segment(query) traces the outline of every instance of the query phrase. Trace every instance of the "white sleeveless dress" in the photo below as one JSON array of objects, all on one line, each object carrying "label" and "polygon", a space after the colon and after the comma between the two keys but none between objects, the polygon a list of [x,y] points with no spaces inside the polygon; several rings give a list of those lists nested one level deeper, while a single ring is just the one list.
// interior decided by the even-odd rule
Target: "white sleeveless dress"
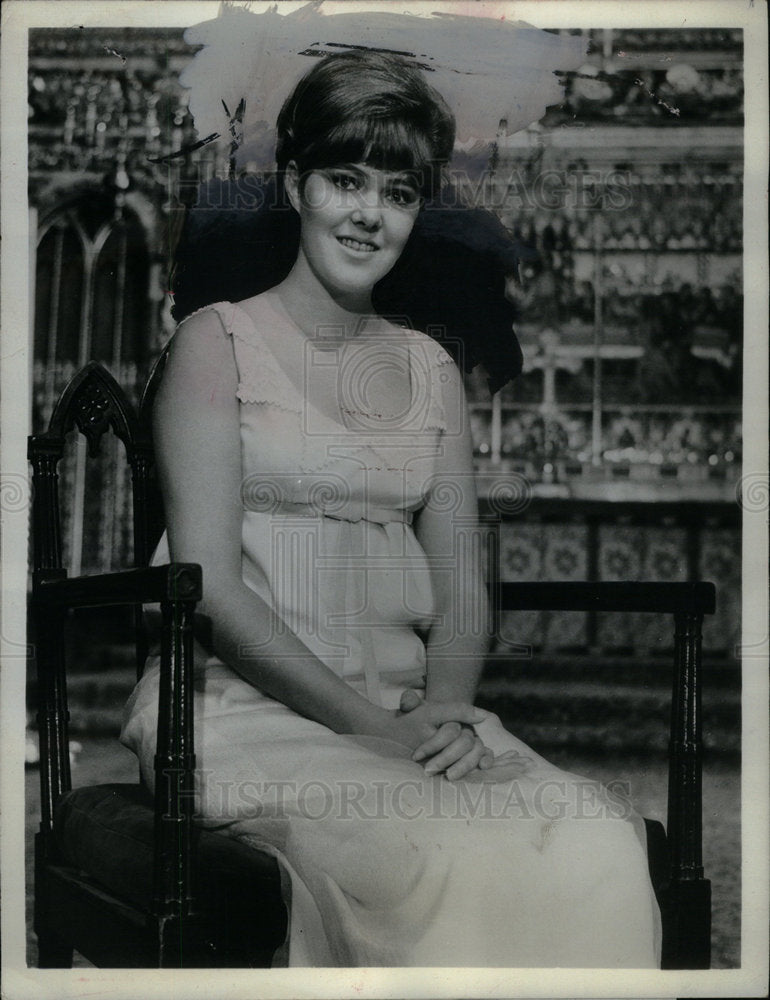
[{"label": "white sleeveless dress", "polygon": [[[196,734],[198,811],[202,822],[278,857],[290,912],[289,933],[276,961],[295,966],[657,967],[660,958],[659,912],[649,880],[639,820],[630,808],[594,782],[558,770],[509,733],[491,712],[475,729],[497,756],[495,766],[456,782],[426,774],[406,747],[391,741],[335,733],[254,689],[222,662],[196,650]],[[361,339],[343,360],[328,349],[307,356],[307,365],[327,365],[346,403],[344,424],[307,405],[296,382],[282,370],[252,318],[234,303],[211,305],[222,321],[223,336],[231,338],[238,371],[243,471],[243,578],[318,657],[368,699],[394,709],[405,687],[420,687],[425,669],[424,637],[434,610],[428,561],[411,527],[411,513],[424,505],[443,434],[449,433],[460,376],[443,347],[419,332],[400,330],[391,341]],[[144,779],[152,787],[157,714],[158,662],[152,657],[126,708],[122,739],[138,755]],[[403,413],[372,412],[366,380],[389,364],[409,366],[413,401]],[[258,301],[261,325],[291,322],[263,296]],[[165,535],[154,561],[169,559]]]}]

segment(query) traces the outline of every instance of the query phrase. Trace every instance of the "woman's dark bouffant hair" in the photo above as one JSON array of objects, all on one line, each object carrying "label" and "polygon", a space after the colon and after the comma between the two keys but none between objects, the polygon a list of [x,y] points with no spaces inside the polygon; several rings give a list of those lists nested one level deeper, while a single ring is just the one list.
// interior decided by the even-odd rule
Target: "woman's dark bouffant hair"
[{"label": "woman's dark bouffant hair", "polygon": [[281,174],[291,160],[295,162],[300,174],[342,163],[363,163],[375,168],[416,173],[423,196],[429,197],[436,194],[441,182],[441,169],[450,160],[455,136],[454,118],[442,96],[428,84],[418,69],[398,56],[370,51],[347,51],[327,56],[304,76],[283,106],[277,121],[276,162]]},{"label": "woman's dark bouffant hair", "polygon": [[495,391],[522,370],[522,354],[512,330],[514,308],[503,295],[506,275],[514,269],[518,251],[492,212],[440,204],[439,192],[442,168],[450,159],[454,141],[454,120],[442,97],[428,85],[417,68],[394,55],[353,51],[326,56],[302,79],[282,109],[277,126],[277,174],[263,181],[246,175],[228,180],[213,178],[199,188],[197,205],[189,210],[176,256],[173,315],[177,321],[211,302],[237,302],[270,289],[284,279],[295,262],[300,238],[300,220],[284,200],[282,177],[288,163],[295,160],[300,174],[345,163],[363,163],[378,169],[416,172],[426,204],[418,215],[406,248],[393,270],[374,287],[373,304],[377,312],[437,337],[466,371],[482,362],[490,376],[490,390]]}]

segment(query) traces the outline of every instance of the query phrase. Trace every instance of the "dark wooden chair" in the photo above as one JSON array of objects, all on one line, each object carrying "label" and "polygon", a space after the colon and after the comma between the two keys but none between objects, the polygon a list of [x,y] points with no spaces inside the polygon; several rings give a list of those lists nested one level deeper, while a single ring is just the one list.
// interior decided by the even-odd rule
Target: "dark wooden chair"
[{"label": "dark wooden chair", "polygon": [[[31,608],[36,647],[41,791],[41,824],[35,846],[35,925],[40,967],[69,967],[74,948],[95,965],[119,967],[212,966],[267,967],[284,936],[287,918],[280,891],[280,876],[275,860],[218,833],[198,828],[193,822],[194,737],[192,652],[194,608],[201,595],[201,571],[198,565],[176,563],[148,568],[149,558],[162,530],[162,507],[155,480],[148,411],[162,370],[162,358],[149,383],[138,415],[110,373],[91,362],[74,377],[61,396],[46,431],[29,439],[28,456],[33,466],[33,584]],[[71,609],[125,605],[136,610],[138,671],[148,648],[140,622],[143,603],[160,603],[162,616],[161,679],[154,799],[142,784],[113,784],[71,789],[64,630]],[[69,579],[63,566],[57,466],[64,452],[65,435],[75,427],[86,437],[91,457],[97,455],[104,433],[112,430],[123,443],[132,475],[135,568],[120,572]]]},{"label": "dark wooden chair", "polygon": [[[92,362],[73,378],[58,402],[46,432],[30,437],[28,454],[33,467],[33,585],[31,607],[36,647],[41,779],[41,824],[35,846],[35,926],[41,967],[69,967],[74,949],[99,967],[268,966],[285,935],[287,919],[276,861],[223,835],[195,826],[193,812],[194,748],[192,650],[195,605],[202,595],[201,568],[192,564],[146,565],[163,527],[162,506],[155,481],[149,415],[164,363],[163,356],[151,376],[138,415],[108,371]],[[661,824],[646,820],[651,877],[664,915],[663,968],[708,968],[710,960],[710,883],[703,878],[701,854],[700,629],[704,614],[714,612],[713,584],[602,583],[494,583],[494,603],[497,610],[669,611],[675,619],[675,654],[670,755],[668,838]],[[140,624],[144,603],[160,603],[162,613],[161,682],[154,799],[140,783],[71,788],[64,630],[70,609],[126,605],[136,612],[138,671],[148,650]],[[111,429],[123,443],[132,474],[135,567],[99,576],[68,578],[62,557],[57,466],[63,454],[65,435],[75,427],[87,437],[90,455],[97,454],[103,435]]]}]

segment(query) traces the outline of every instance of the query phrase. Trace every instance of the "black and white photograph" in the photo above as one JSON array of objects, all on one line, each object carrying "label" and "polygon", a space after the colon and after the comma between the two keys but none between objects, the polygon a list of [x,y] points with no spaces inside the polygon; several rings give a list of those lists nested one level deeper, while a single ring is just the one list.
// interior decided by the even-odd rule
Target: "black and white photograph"
[{"label": "black and white photograph", "polygon": [[2,134],[2,787],[3,963],[7,997],[258,997],[766,996],[768,956],[767,8],[742,2],[622,3],[286,0],[277,3],[9,1],[2,12]]}]

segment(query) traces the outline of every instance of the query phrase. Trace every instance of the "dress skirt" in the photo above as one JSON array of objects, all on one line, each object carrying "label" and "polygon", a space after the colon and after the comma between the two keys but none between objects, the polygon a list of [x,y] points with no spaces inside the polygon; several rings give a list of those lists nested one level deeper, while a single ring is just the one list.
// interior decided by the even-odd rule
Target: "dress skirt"
[{"label": "dress skirt", "polygon": [[[405,747],[389,741],[337,734],[258,692],[221,663],[211,662],[198,669],[196,702],[197,802],[199,822],[276,856],[281,866],[290,921],[287,941],[276,961],[293,966],[454,966],[647,968],[659,966],[659,918],[638,821],[627,803],[592,781],[558,770],[506,731],[492,713],[475,729],[497,756],[497,763],[479,779],[451,782],[442,776],[427,776]],[[139,754],[144,781],[152,788],[159,667],[152,662],[131,698],[123,738]],[[387,695],[396,700],[401,689],[393,688]]]}]

